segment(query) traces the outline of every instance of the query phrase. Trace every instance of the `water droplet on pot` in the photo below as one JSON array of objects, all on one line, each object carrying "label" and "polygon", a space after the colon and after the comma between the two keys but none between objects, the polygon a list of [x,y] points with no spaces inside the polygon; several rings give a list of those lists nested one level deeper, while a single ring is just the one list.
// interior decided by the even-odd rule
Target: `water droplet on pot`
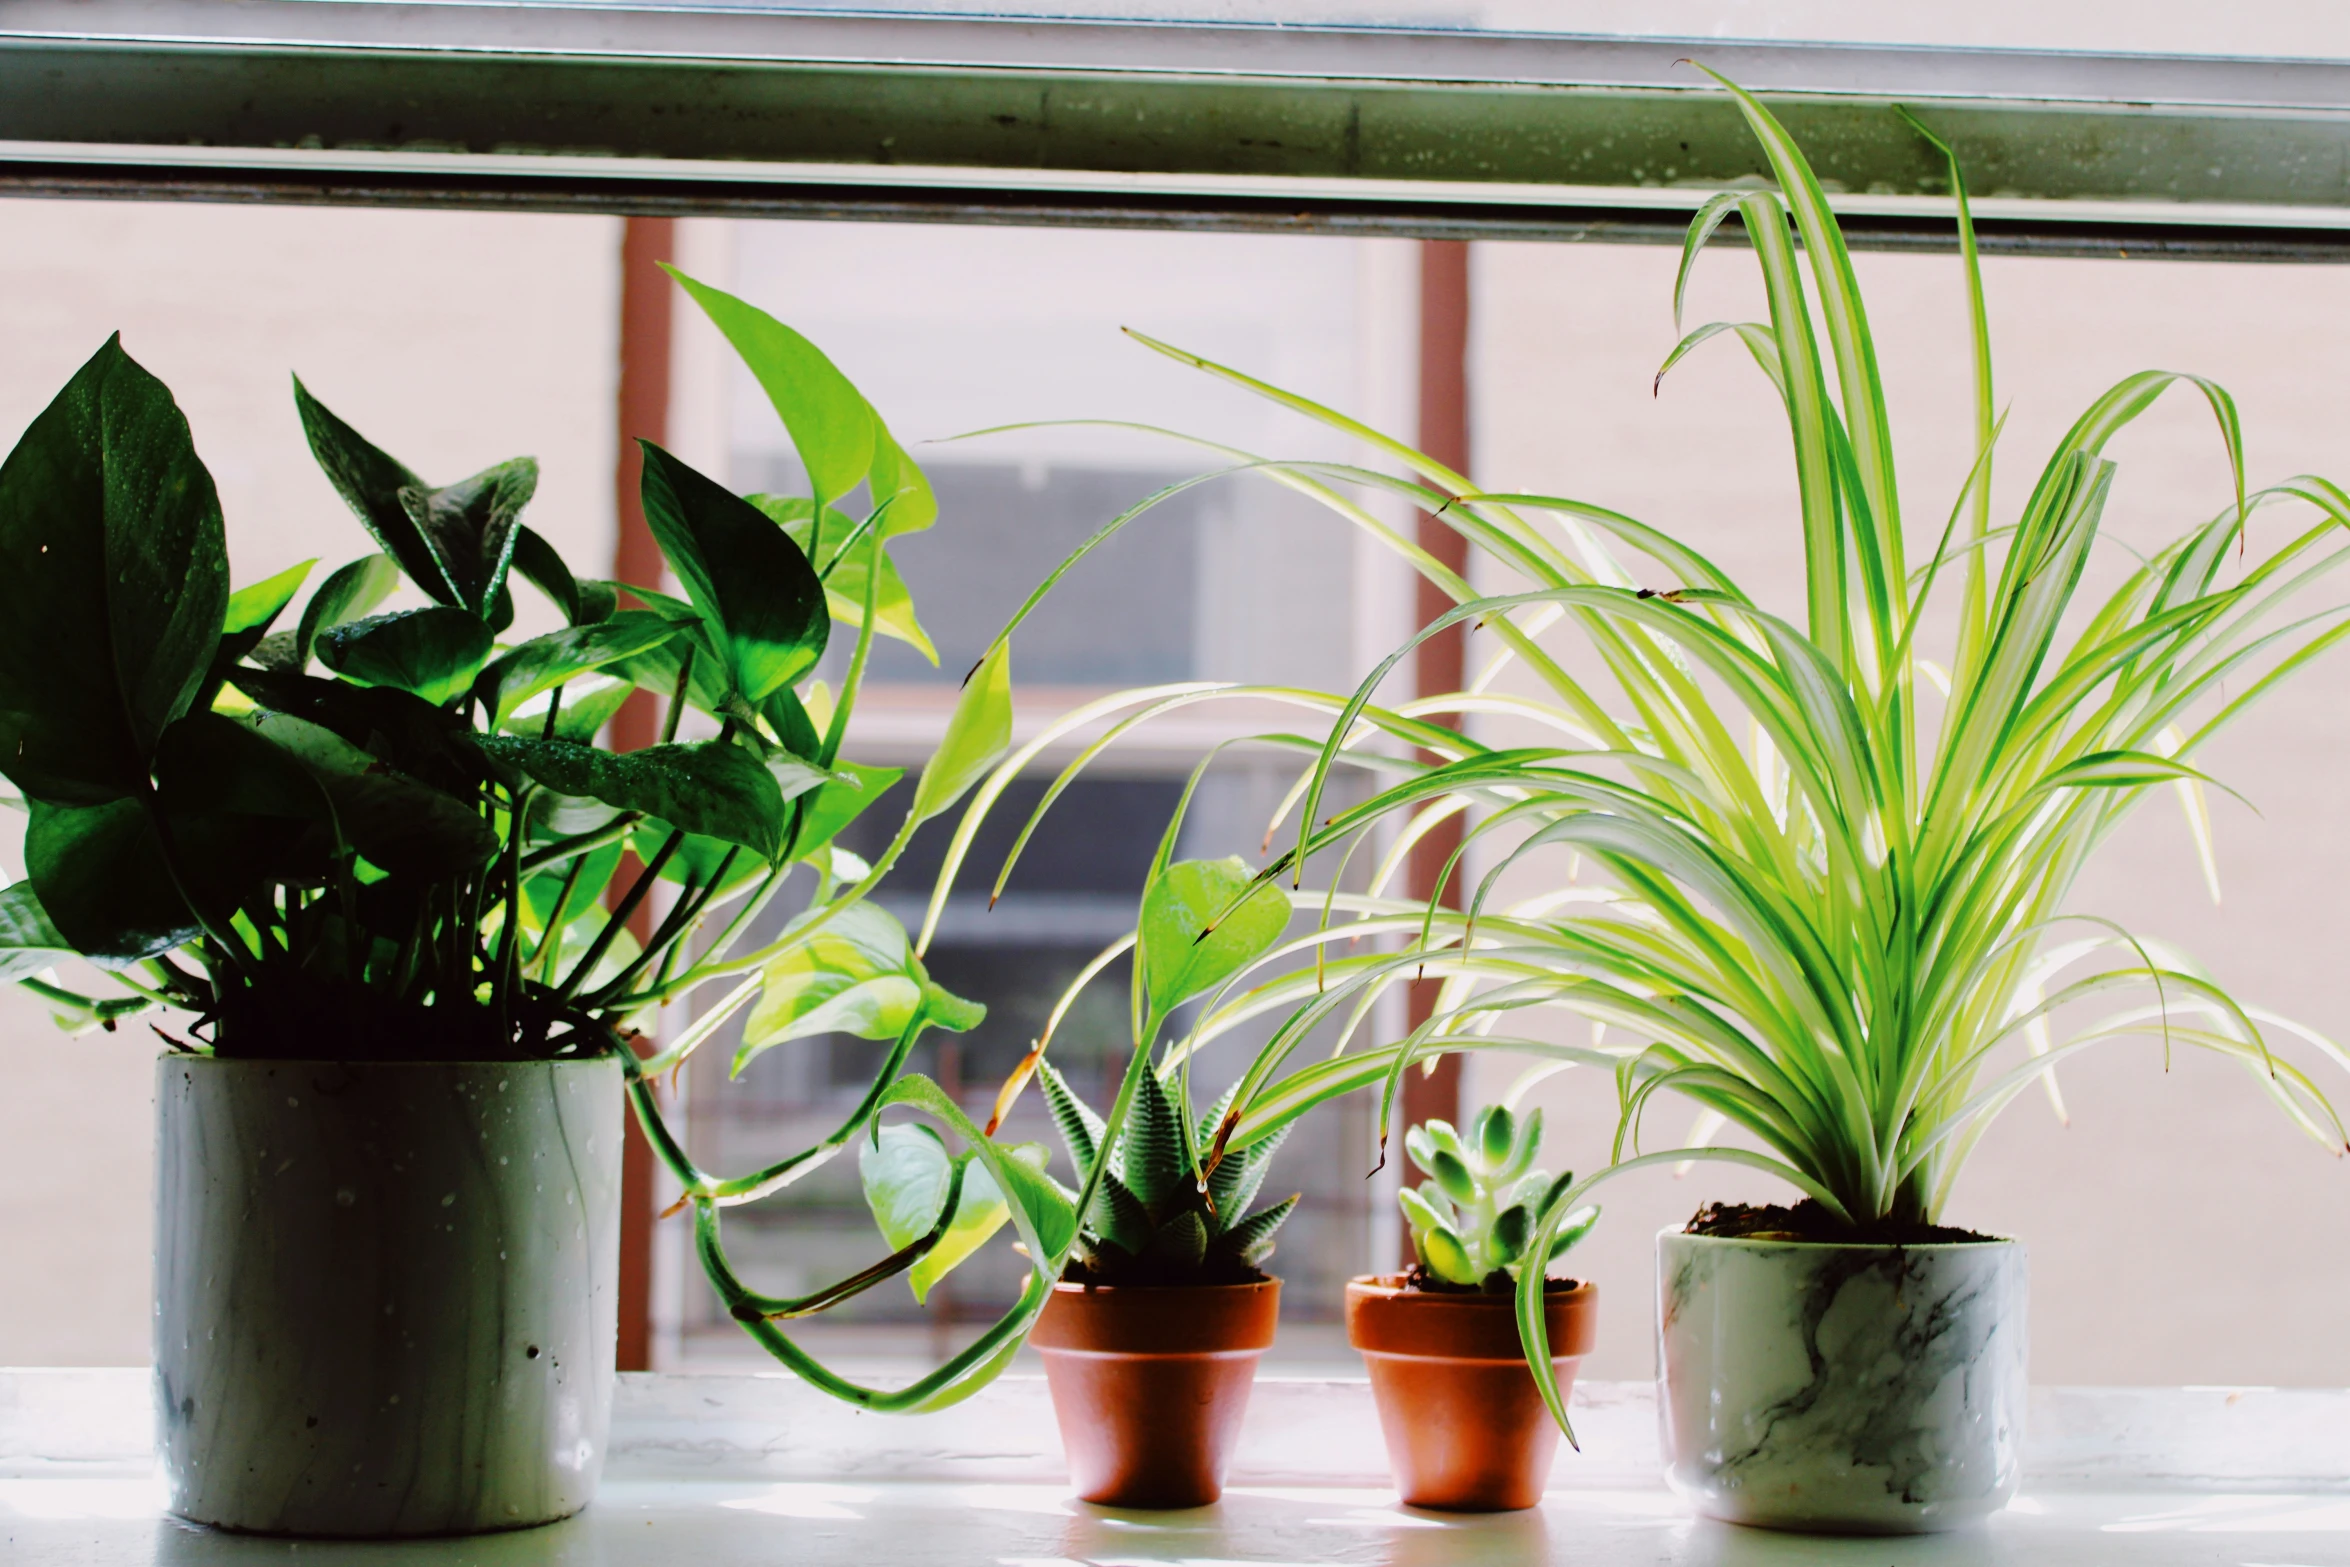
[{"label": "water droplet on pot", "polygon": [[347,1185],[338,1188],[335,1194],[334,1201],[339,1208],[349,1208],[355,1206],[357,1195],[355,1188]]},{"label": "water droplet on pot", "polygon": [[444,1209],[453,1205],[456,1198],[454,1191],[444,1195],[440,1202]]}]

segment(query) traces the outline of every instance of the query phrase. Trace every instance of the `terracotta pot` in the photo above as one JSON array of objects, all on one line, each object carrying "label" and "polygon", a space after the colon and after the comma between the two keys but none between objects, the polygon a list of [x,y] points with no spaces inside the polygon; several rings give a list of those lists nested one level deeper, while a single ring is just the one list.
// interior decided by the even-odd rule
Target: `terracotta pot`
[{"label": "terracotta pot", "polygon": [[1244,1285],[1179,1287],[1092,1287],[1058,1284],[1029,1340],[1040,1351],[1076,1492],[1085,1501],[1135,1508],[1200,1507],[1217,1501],[1260,1357],[1273,1341],[1278,1315],[1279,1280]]},{"label": "terracotta pot", "polygon": [[[1346,1318],[1350,1342],[1365,1358],[1398,1492],[1406,1505],[1458,1511],[1504,1511],[1534,1507],[1540,1500],[1559,1436],[1524,1359],[1511,1297],[1420,1291],[1406,1288],[1403,1275],[1354,1278],[1347,1287]],[[1545,1318],[1556,1378],[1565,1393],[1595,1338],[1597,1287],[1586,1284],[1549,1294]]]}]

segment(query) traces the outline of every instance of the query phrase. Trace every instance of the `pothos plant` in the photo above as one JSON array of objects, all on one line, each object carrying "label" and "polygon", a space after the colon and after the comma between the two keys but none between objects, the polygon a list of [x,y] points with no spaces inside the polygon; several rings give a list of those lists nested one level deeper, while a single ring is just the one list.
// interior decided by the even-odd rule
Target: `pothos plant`
[{"label": "pothos plant", "polygon": [[[771,1321],[828,1305],[929,1256],[953,1223],[1001,1225],[1006,1205],[945,1203],[938,1223],[880,1267],[795,1303],[746,1297],[723,1257],[717,1211],[788,1185],[836,1154],[888,1102],[960,1113],[904,1064],[925,1028],[969,1029],[982,1011],[931,982],[902,929],[868,899],[921,823],[950,807],[1008,742],[1009,652],[1000,645],[974,671],[885,851],[869,865],[835,842],[900,776],[844,757],[844,739],[877,634],[931,651],[888,547],[938,517],[932,487],[854,386],[806,338],[742,301],[679,276],[769,393],[811,482],[804,497],[738,496],[652,443],[642,443],[644,514],[681,591],[577,576],[523,519],[537,473],[525,457],[443,486],[424,481],[295,383],[309,447],[375,548],[326,575],[293,612],[314,561],[232,591],[221,507],[185,420],[164,386],[110,339],[31,425],[0,469],[0,761],[29,810],[25,879],[0,891],[0,973],[40,993],[67,1027],[111,1027],[148,1010],[184,1013],[171,1047],[216,1056],[445,1062],[618,1056],[646,1133],[682,1187],[715,1281],[769,1347],[832,1391],[881,1407],[909,1407],[966,1393],[1026,1323],[1017,1310],[981,1345],[912,1389],[883,1394],[823,1373]],[[663,1121],[653,1082],[748,1008],[736,1065],[787,1040],[841,1032],[881,1042],[862,1101],[834,1133],[765,1169],[727,1178],[697,1168]],[[616,709],[641,691],[659,705],[660,741],[625,753],[598,743]],[[562,626],[512,638],[517,578],[551,601]],[[665,1004],[703,1003],[663,1047],[639,1059],[637,1029]],[[817,673],[838,622],[855,634],[835,689]],[[67,986],[56,965],[78,956],[97,968],[100,994]],[[1022,1190],[989,1149],[1001,1189]]]},{"label": "pothos plant", "polygon": [[[1333,410],[1163,343],[1144,344],[1361,442],[1393,470],[1212,448],[1229,466],[1158,492],[1106,525],[1086,550],[1188,485],[1237,471],[1263,475],[1347,518],[1455,601],[1349,694],[1197,682],[1118,694],[1048,727],[977,789],[956,838],[960,850],[1015,772],[1080,724],[1102,726],[1037,808],[1132,727],[1191,704],[1237,697],[1297,705],[1322,720],[1318,734],[1255,737],[1306,759],[1271,831],[1297,815],[1290,845],[1207,919],[1209,929],[1279,889],[1323,918],[1211,995],[1169,1056],[1183,1060],[1252,1018],[1275,1019],[1203,1164],[1246,1148],[1333,1095],[1380,1090],[1383,1138],[1405,1073],[1445,1052],[1498,1050],[1606,1070],[1620,1099],[1614,1162],[1544,1201],[1525,1248],[1546,1256],[1593,1185],[1626,1170],[1699,1158],[1776,1174],[1853,1234],[1890,1234],[1938,1219],[1959,1169],[1995,1117],[2075,1052],[2125,1038],[2226,1056],[2322,1147],[2343,1149],[2344,1126],[2314,1079],[2276,1048],[2294,1037],[2337,1065],[2350,1062],[2320,1035],[2240,1003],[2192,960],[2148,936],[2065,907],[2081,868],[2150,791],[2176,791],[2210,865],[2202,751],[2235,719],[2350,632],[2341,607],[2301,608],[2311,588],[2349,563],[2350,494],[2317,477],[2247,493],[2235,403],[2206,379],[2155,370],[2124,376],[2065,429],[2016,515],[1994,521],[1991,478],[1999,434],[1986,313],[1965,186],[1955,158],[1914,118],[1907,123],[1948,159],[1972,341],[1971,473],[1915,555],[1869,316],[1837,219],[1803,154],[1763,104],[1724,80],[1766,157],[1777,188],[1729,191],[1702,204],[1687,233],[1673,313],[1706,240],[1735,216],[1760,271],[1769,319],[1703,325],[1679,339],[1658,376],[1718,336],[1743,346],[1787,424],[1796,463],[1792,505],[1758,491],[1755,526],[1784,513],[1800,535],[1801,602],[1783,614],[1679,539],[1608,507],[1570,496],[1498,492]],[[2118,544],[2096,561],[2117,468],[2106,447],[2168,389],[2184,385],[2210,406],[2232,480],[2210,519],[2144,556]],[[1383,704],[1385,682],[1427,637],[1473,624],[1497,646],[1469,686]],[[1415,843],[1456,817],[1467,825],[1443,878],[1466,880],[1461,909],[1387,893]],[[1399,498],[1461,535],[1499,592],[1487,592],[1382,520],[1363,493]],[[1517,1316],[1532,1370],[1561,1426],[1537,1268],[1517,1279]],[[1443,981],[1432,1015],[1402,1038],[1371,1035],[1380,997],[1421,974]],[[1642,1112],[1666,1092],[1698,1107],[1687,1147],[1641,1153]],[[1311,855],[1346,863],[1367,845],[1376,865],[1356,889],[1299,885]],[[2267,507],[2303,509],[2304,523],[2256,552],[2253,521]],[[1341,767],[1386,780],[1356,804],[1329,805]],[[1590,1023],[1587,1045],[1517,1023],[1547,1011]],[[1327,1026],[1337,1043],[1295,1067],[1299,1047]],[[1726,1126],[1758,1146],[1715,1145]]]}]

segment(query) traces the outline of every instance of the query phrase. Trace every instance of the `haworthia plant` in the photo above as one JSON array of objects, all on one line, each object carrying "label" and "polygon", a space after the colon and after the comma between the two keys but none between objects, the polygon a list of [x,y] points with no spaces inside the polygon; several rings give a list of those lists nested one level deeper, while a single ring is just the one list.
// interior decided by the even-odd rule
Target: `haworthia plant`
[{"label": "haworthia plant", "polygon": [[[1297,1194],[1262,1209],[1251,1209],[1286,1130],[1223,1158],[1203,1183],[1193,1173],[1209,1158],[1226,1103],[1215,1104],[1196,1124],[1188,1126],[1154,1073],[1140,1076],[1125,1136],[1104,1166],[1092,1203],[1083,1217],[1068,1277],[1098,1284],[1178,1285],[1244,1283],[1259,1277],[1258,1265],[1273,1252],[1274,1234],[1296,1209]],[[1103,1120],[1077,1097],[1048,1062],[1038,1069],[1051,1114],[1080,1179],[1100,1158],[1105,1132]]]}]

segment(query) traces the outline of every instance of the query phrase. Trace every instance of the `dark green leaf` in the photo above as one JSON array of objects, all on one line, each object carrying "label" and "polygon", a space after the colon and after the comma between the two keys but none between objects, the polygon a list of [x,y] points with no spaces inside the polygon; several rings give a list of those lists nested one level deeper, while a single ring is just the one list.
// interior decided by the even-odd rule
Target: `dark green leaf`
[{"label": "dark green leaf", "polygon": [[310,394],[297,375],[294,379],[295,402],[312,453],[341,497],[386,552],[413,581],[440,604],[456,605],[462,597],[425,537],[399,501],[402,490],[425,487],[419,477],[365,439]]},{"label": "dark green leaf", "polygon": [[349,563],[327,576],[306,605],[296,631],[293,667],[297,674],[306,667],[322,631],[368,614],[388,596],[398,584],[400,570],[392,557],[379,553]]},{"label": "dark green leaf", "polygon": [[198,924],[174,885],[148,812],[140,800],[125,798],[98,805],[61,806],[34,799],[25,844],[28,877],[57,930],[82,954],[105,963],[122,965],[179,946],[197,935]]},{"label": "dark green leaf", "polygon": [[234,721],[269,739],[302,762],[326,793],[342,840],[387,873],[425,880],[441,879],[481,868],[495,856],[499,839],[470,802],[392,769],[323,726],[264,708],[238,716]]},{"label": "dark green leaf", "polygon": [[1116,1152],[1116,1169],[1126,1187],[1154,1216],[1166,1207],[1184,1183],[1193,1178],[1187,1154],[1188,1142],[1176,1110],[1160,1083],[1155,1072],[1143,1071],[1130,1109],[1125,1135]]},{"label": "dark green leaf", "polygon": [[684,633],[686,626],[649,610],[622,611],[595,623],[572,627],[528,640],[492,661],[482,672],[477,683],[479,697],[493,710],[493,726],[503,727],[516,708],[531,698],[584,674],[649,651]]},{"label": "dark green leaf", "polygon": [[165,731],[156,759],[156,796],[170,827],[169,851],[184,891],[222,920],[251,895],[272,883],[316,884],[332,870],[336,840],[333,810],[317,778],[301,760],[250,726],[212,712],[188,714]]},{"label": "dark green leaf", "polygon": [[367,687],[279,671],[239,668],[231,673],[232,682],[259,704],[323,727],[372,756],[453,796],[471,800],[477,785],[490,780],[494,771],[468,727],[454,714],[395,687]]},{"label": "dark green leaf", "polygon": [[1300,1198],[1294,1194],[1280,1203],[1252,1215],[1231,1226],[1218,1238],[1217,1247],[1251,1266],[1260,1265],[1273,1251],[1273,1235],[1294,1211]]},{"label": "dark green leaf", "polygon": [[784,798],[771,771],[743,747],[721,741],[669,744],[616,754],[564,741],[541,741],[509,736],[487,736],[480,742],[484,751],[560,793],[590,797],[611,806],[661,818],[691,833],[739,844],[772,861],[780,847]]},{"label": "dark green leaf", "polygon": [[562,611],[568,624],[575,626],[591,624],[611,616],[616,605],[616,596],[608,582],[576,580],[551,543],[526,526],[517,529],[511,568],[547,595]]},{"label": "dark green leaf", "polygon": [[31,798],[92,804],[141,791],[161,732],[193,703],[211,666],[229,593],[224,533],[215,490],[169,392],[110,339],[29,426],[0,470],[0,767]]},{"label": "dark green leaf", "polygon": [[295,399],[312,451],[337,491],[401,569],[437,603],[466,610],[487,622],[499,603],[516,539],[519,513],[535,489],[537,470],[533,459],[517,458],[437,490],[361,436],[311,395],[296,377]]},{"label": "dark green leaf", "polygon": [[812,761],[818,757],[823,742],[811,716],[796,692],[788,686],[778,688],[761,706],[761,712],[780,745],[793,756]]},{"label": "dark green leaf", "polygon": [[516,458],[442,488],[410,487],[399,492],[399,504],[429,543],[446,576],[457,588],[460,606],[491,623],[511,622],[512,607],[504,591],[522,509],[534,493],[538,472],[535,459]]},{"label": "dark green leaf", "polygon": [[1050,1061],[1039,1060],[1036,1072],[1044,1090],[1049,1111],[1066,1144],[1075,1177],[1081,1180],[1099,1148],[1104,1127],[1103,1120],[1079,1099]]},{"label": "dark green leaf", "polygon": [[493,649],[490,628],[468,610],[436,606],[429,608],[376,615],[327,629],[317,643],[321,661],[345,679],[361,685],[404,690],[437,707],[450,701],[471,686]]},{"label": "dark green leaf", "polygon": [[801,549],[759,510],[649,442],[640,442],[644,455],[643,502],[648,524],[719,646],[733,690],[753,707],[812,668],[825,649],[830,623],[823,590]]}]

